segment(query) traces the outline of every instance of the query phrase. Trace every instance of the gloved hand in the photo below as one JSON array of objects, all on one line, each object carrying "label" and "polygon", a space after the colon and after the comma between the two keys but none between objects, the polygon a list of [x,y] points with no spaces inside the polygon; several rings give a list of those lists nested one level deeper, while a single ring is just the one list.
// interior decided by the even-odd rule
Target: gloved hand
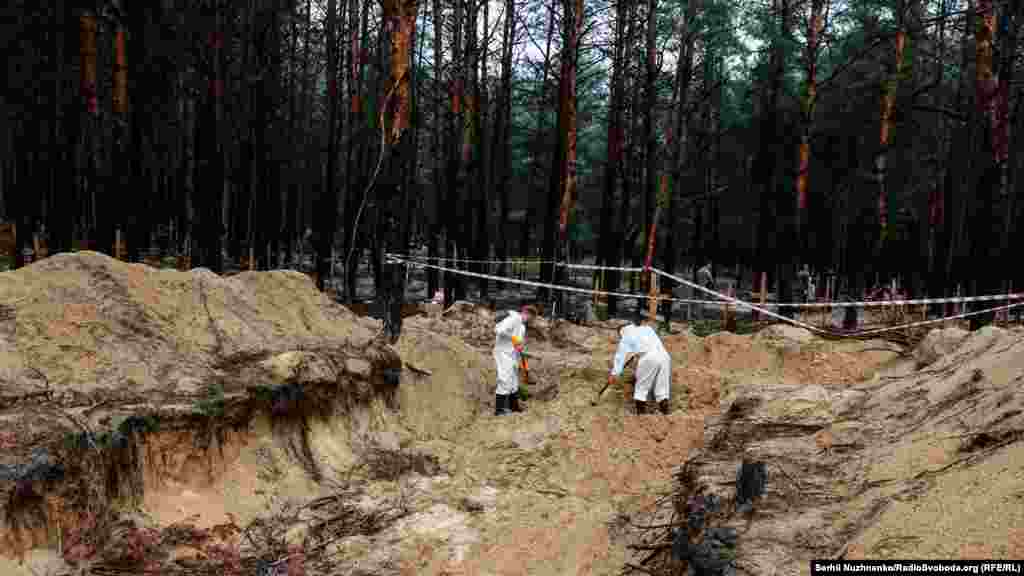
[{"label": "gloved hand", "polygon": [[522,338],[513,335],[512,340],[513,347],[516,352],[521,353],[524,351],[524,346]]},{"label": "gloved hand", "polygon": [[617,377],[614,375],[609,374],[608,379],[608,386],[612,386],[616,383]]}]

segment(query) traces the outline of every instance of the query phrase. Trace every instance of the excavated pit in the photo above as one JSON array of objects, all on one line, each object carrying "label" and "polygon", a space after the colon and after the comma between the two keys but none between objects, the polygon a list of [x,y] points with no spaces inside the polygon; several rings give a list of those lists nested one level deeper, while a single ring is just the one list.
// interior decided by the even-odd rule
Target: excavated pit
[{"label": "excavated pit", "polygon": [[[226,279],[202,270],[182,273],[120,263],[98,254],[57,255],[0,278],[0,573],[18,575],[163,573],[172,574],[615,575],[634,564],[653,574],[678,574],[681,565],[666,561],[663,525],[678,521],[694,492],[715,494],[728,504],[739,461],[764,460],[769,478],[751,519],[725,525],[739,529],[737,560],[747,571],[801,574],[811,556],[904,557],[917,545],[933,556],[964,554],[1021,555],[1013,513],[986,528],[980,516],[1008,509],[1024,488],[1019,482],[1024,339],[1018,330],[934,331],[911,355],[883,341],[823,341],[799,329],[774,326],[748,337],[722,333],[700,338],[684,330],[663,338],[673,360],[671,416],[632,417],[621,387],[613,387],[594,405],[614,353],[615,322],[582,326],[539,319],[529,327],[530,401],[527,413],[493,417],[492,312],[463,302],[437,316],[409,316],[396,347],[378,342],[379,322],[358,317],[319,294],[306,276],[288,272],[243,273]],[[971,521],[952,526],[937,512],[951,507]]]}]

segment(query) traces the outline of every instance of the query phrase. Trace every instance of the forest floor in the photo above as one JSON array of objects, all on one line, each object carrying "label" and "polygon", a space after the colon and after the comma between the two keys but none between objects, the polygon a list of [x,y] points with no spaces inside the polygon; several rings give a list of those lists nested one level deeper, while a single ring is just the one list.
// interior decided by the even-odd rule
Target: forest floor
[{"label": "forest floor", "polygon": [[[786,546],[750,544],[743,554],[775,563],[776,574],[805,573],[810,556],[846,548],[851,557],[1023,557],[1024,535],[1018,531],[1024,480],[1020,436],[1024,390],[1024,332],[994,328],[969,335],[955,328],[935,332],[915,351],[882,341],[822,340],[801,329],[773,325],[752,335],[719,333],[700,338],[678,323],[664,339],[673,359],[672,415],[634,416],[621,388],[611,388],[593,405],[610,365],[617,321],[583,326],[540,318],[529,327],[530,398],[526,413],[493,417],[493,312],[465,302],[438,316],[408,317],[396,348],[373,343],[380,322],[356,316],[316,292],[306,276],[289,272],[257,272],[222,278],[201,272],[158,271],[87,253],[55,256],[22,270],[0,274],[0,430],[0,486],[6,521],[0,529],[0,574],[118,574],[148,563],[154,574],[230,573],[230,549],[251,574],[256,566],[285,568],[299,554],[309,574],[510,575],[620,574],[649,526],[660,523],[678,486],[674,478],[687,459],[733,458],[713,446],[741,398],[763,397],[765,429],[746,450],[773,463],[764,515],[754,533],[769,539],[780,517],[801,530]],[[835,472],[841,481],[822,480],[802,503],[791,504],[786,470],[773,467],[834,433],[836,450],[806,455],[797,483]],[[83,536],[91,526],[83,494],[116,516],[109,542]],[[853,512],[839,514],[818,500],[822,489]],[[840,450],[851,428],[889,434],[858,437]],[[404,366],[397,390],[384,373]],[[786,425],[809,431],[774,438]],[[96,454],[102,466],[75,466]],[[835,527],[827,545],[812,540]],[[849,479],[855,473],[865,480],[856,490]],[[850,397],[864,414],[851,417]]]}]

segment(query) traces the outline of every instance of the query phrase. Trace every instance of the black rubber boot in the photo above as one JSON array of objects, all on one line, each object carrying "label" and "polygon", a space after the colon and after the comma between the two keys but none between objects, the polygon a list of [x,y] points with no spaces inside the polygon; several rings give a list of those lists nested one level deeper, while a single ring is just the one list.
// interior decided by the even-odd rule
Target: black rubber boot
[{"label": "black rubber boot", "polygon": [[517,413],[525,411],[525,407],[519,404],[520,395],[518,390],[511,394],[507,397],[509,401],[509,409],[513,412],[517,412]]},{"label": "black rubber boot", "polygon": [[646,402],[637,400],[635,400],[635,410],[637,415],[642,415],[646,413]]},{"label": "black rubber boot", "polygon": [[508,407],[509,400],[508,402],[509,396],[507,395],[496,394],[495,407],[495,416],[498,416],[510,413],[509,412]]},{"label": "black rubber boot", "polygon": [[670,414],[670,405],[668,399],[665,399],[658,402],[658,407],[662,414],[666,415]]}]

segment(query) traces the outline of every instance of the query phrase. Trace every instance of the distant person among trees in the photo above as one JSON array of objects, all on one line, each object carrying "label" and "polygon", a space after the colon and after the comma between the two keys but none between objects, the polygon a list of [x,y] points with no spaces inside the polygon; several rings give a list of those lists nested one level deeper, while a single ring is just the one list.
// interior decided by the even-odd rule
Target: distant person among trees
[{"label": "distant person among trees", "polygon": [[712,290],[716,290],[716,287],[712,273],[712,265],[710,261],[708,261],[697,271],[697,279],[699,284],[708,289]]}]

